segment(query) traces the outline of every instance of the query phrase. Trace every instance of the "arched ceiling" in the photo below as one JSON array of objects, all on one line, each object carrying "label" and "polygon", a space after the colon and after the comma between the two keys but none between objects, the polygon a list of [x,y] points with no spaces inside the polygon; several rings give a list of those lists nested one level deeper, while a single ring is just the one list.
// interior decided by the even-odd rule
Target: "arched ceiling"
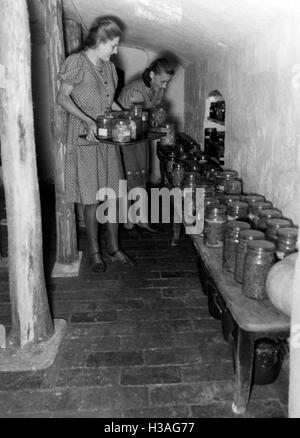
[{"label": "arched ceiling", "polygon": [[[65,18],[71,18],[81,22],[86,31],[96,17],[102,15],[112,15],[118,17],[126,25],[126,30],[122,44],[151,50],[156,52],[165,51],[171,52],[178,56],[185,65],[197,57],[206,56],[219,51],[225,51],[251,37],[254,33],[262,32],[269,27],[276,21],[281,20],[286,16],[293,16],[300,13],[300,0],[295,0],[63,0]],[[38,4],[42,5],[40,0],[28,0],[31,10],[31,15],[38,17]]]}]

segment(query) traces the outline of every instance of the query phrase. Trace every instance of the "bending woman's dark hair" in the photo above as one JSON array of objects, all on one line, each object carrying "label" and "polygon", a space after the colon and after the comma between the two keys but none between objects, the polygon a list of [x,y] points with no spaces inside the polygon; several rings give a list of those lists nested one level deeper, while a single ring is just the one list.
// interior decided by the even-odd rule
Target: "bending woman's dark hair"
[{"label": "bending woman's dark hair", "polygon": [[122,31],[119,25],[114,21],[110,19],[99,17],[95,21],[89,31],[89,33],[85,42],[85,49],[91,48],[95,48],[100,42],[104,43],[117,37],[121,37]]},{"label": "bending woman's dark hair", "polygon": [[164,72],[171,75],[174,75],[176,66],[175,63],[170,60],[166,58],[160,58],[156,60],[155,60],[144,72],[142,77],[145,84],[149,89],[151,86],[151,81],[150,72],[154,72],[155,75],[160,74]]}]

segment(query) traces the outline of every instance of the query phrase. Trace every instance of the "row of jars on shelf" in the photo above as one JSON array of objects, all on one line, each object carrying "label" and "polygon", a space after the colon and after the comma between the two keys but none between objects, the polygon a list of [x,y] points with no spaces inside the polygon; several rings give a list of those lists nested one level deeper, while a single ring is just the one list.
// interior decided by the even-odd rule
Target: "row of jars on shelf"
[{"label": "row of jars on shelf", "polygon": [[265,286],[268,274],[273,264],[297,250],[298,228],[294,227],[291,220],[282,217],[282,212],[273,207],[272,203],[265,200],[264,195],[254,194],[245,195],[241,193],[232,195],[226,190],[232,186],[222,183],[228,180],[229,175],[233,176],[232,171],[224,171],[223,180],[219,177],[215,178],[215,195],[205,198],[204,242],[209,247],[223,247],[223,268],[233,274],[236,281],[242,284],[242,291],[244,295],[250,298],[261,300],[267,298]]}]

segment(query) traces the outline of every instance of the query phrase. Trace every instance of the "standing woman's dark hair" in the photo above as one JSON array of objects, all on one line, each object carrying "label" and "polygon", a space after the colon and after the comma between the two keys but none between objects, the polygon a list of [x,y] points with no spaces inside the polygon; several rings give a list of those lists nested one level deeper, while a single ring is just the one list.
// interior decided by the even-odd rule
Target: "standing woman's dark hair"
[{"label": "standing woman's dark hair", "polygon": [[176,66],[174,62],[166,58],[160,58],[154,61],[153,61],[151,65],[145,70],[142,77],[145,84],[149,89],[151,86],[151,80],[150,73],[152,72],[157,75],[162,73],[164,72],[170,75],[174,75],[175,73]]},{"label": "standing woman's dark hair", "polygon": [[101,18],[97,18],[90,29],[89,33],[85,42],[85,51],[89,48],[95,48],[100,42],[105,43],[109,40],[113,40],[114,38],[121,37],[122,31],[120,27],[116,22],[111,19]]}]

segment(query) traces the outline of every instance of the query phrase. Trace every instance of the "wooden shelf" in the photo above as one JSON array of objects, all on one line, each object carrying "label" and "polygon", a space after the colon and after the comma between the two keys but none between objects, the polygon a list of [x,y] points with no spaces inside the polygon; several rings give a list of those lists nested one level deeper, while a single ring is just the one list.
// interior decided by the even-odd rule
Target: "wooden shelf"
[{"label": "wooden shelf", "polygon": [[207,120],[213,122],[217,124],[219,124],[223,126],[225,126],[225,122],[215,119],[208,117]]}]

